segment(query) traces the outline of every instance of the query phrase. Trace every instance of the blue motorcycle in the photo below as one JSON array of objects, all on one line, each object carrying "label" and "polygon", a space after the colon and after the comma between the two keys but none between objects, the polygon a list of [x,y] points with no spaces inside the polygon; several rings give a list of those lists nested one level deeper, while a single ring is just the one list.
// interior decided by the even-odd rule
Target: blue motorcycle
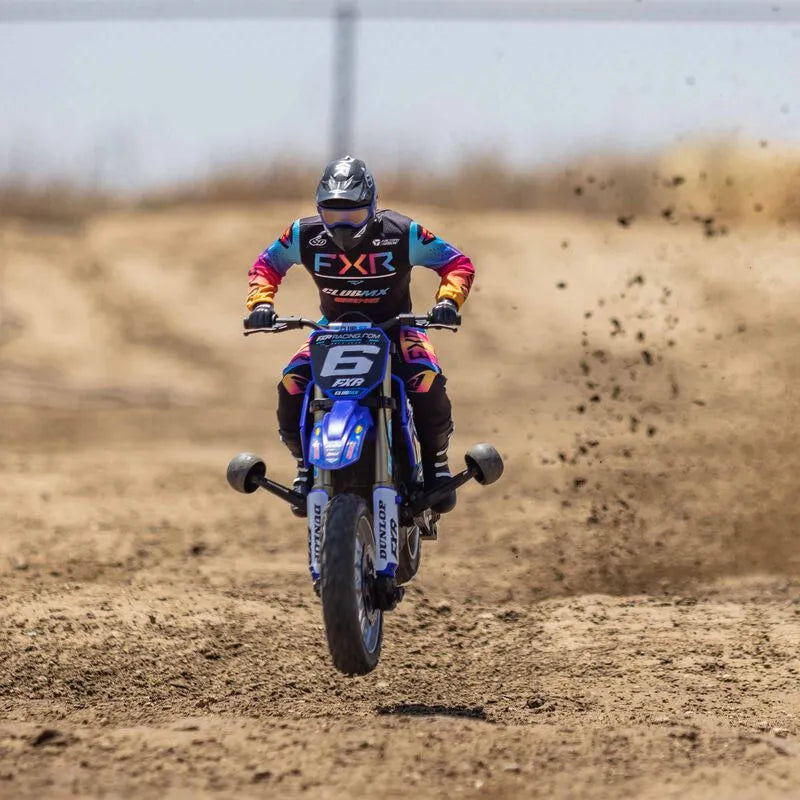
[{"label": "blue motorcycle", "polygon": [[314,330],[310,337],[312,380],[305,397],[301,428],[305,462],[313,467],[313,483],[307,497],[267,478],[265,461],[251,453],[240,453],[229,462],[227,480],[237,492],[251,493],[262,487],[307,515],[309,571],[321,601],[328,644],[334,667],[346,674],[366,674],[377,666],[382,644],[384,612],[393,610],[404,595],[403,585],[412,579],[420,565],[422,540],[437,540],[439,516],[431,507],[472,478],[487,486],[501,477],[504,463],[496,449],[488,444],[476,444],[465,454],[466,468],[433,490],[425,491],[415,429],[403,382],[391,372],[393,344],[386,332],[397,325],[420,328],[456,328],[432,324],[428,317],[403,314],[383,323],[363,322],[334,322],[323,325],[297,317],[279,317],[272,328],[245,331],[245,335],[263,332],[275,333],[307,327]]}]

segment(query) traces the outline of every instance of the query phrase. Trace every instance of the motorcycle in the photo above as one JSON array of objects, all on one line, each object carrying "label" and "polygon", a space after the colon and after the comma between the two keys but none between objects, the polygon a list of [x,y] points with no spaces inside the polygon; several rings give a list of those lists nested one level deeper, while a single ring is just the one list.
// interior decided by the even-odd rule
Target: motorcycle
[{"label": "motorcycle", "polygon": [[320,596],[328,646],[334,666],[347,675],[365,675],[377,666],[382,646],[384,613],[394,610],[420,566],[422,540],[437,540],[440,516],[431,508],[473,478],[484,486],[495,482],[503,473],[503,460],[491,444],[475,444],[465,455],[466,468],[432,490],[425,490],[414,422],[403,382],[392,374],[392,356],[395,346],[386,333],[397,325],[418,328],[444,328],[455,331],[457,327],[433,324],[427,316],[402,314],[380,324],[369,321],[318,323],[298,317],[277,317],[272,328],[245,330],[244,336],[309,328],[312,378],[304,399],[301,429],[305,464],[313,467],[313,482],[306,496],[267,478],[265,462],[254,453],[239,453],[228,464],[227,479],[232,488],[247,495],[261,488],[291,504],[294,514],[307,517],[308,561],[315,591]]}]

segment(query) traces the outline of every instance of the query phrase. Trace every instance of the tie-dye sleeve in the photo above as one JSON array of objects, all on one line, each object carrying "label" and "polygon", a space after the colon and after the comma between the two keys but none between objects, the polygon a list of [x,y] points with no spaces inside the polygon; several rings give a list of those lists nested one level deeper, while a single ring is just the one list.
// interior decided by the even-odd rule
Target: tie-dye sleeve
[{"label": "tie-dye sleeve", "polygon": [[450,299],[460,308],[468,296],[475,274],[474,266],[469,258],[456,248],[413,221],[410,226],[409,257],[411,264],[428,267],[436,271],[441,279],[435,300]]},{"label": "tie-dye sleeve", "polygon": [[273,244],[261,253],[249,271],[249,285],[250,289],[246,303],[248,310],[252,310],[257,305],[263,303],[273,303],[274,297],[283,278],[292,265],[300,262],[300,247],[299,243],[300,223],[297,219]]}]

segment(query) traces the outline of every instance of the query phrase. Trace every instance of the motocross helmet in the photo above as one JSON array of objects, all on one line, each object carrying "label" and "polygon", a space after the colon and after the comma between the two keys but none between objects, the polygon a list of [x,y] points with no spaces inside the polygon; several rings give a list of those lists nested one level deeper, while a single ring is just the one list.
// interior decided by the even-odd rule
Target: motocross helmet
[{"label": "motocross helmet", "polygon": [[339,248],[346,251],[358,246],[367,230],[375,218],[376,208],[376,189],[374,179],[363,160],[347,156],[331,162],[326,166],[316,192],[316,204],[323,226],[330,237]]}]

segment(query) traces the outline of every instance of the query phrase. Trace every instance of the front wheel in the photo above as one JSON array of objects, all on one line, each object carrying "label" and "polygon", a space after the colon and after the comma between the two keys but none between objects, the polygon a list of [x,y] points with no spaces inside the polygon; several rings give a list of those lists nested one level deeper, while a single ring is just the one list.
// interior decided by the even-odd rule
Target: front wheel
[{"label": "front wheel", "polygon": [[377,665],[381,651],[383,614],[374,604],[375,560],[375,548],[371,514],[362,497],[352,494],[342,494],[334,497],[328,504],[323,515],[320,561],[322,609],[328,644],[334,666],[345,675],[363,675],[373,670]]}]

